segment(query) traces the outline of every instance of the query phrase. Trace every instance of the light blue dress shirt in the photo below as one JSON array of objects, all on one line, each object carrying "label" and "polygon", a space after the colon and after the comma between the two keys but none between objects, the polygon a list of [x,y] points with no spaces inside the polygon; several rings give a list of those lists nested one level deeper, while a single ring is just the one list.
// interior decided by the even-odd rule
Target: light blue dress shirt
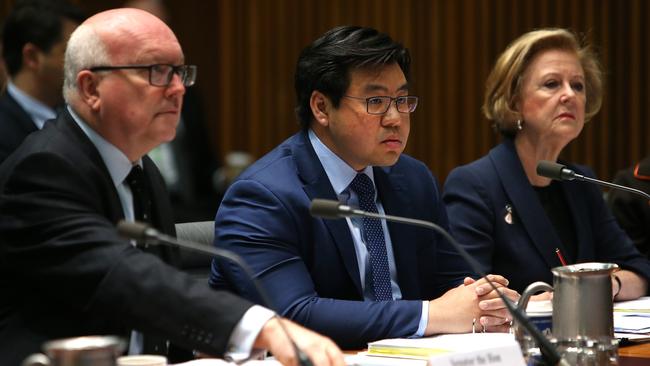
[{"label": "light blue dress shirt", "polygon": [[53,119],[56,117],[56,111],[53,109],[22,91],[9,80],[6,91],[28,114],[38,129],[42,129],[46,120]]},{"label": "light blue dress shirt", "polygon": [[[314,132],[310,128],[308,135],[316,154],[323,167],[334,190],[340,202],[353,207],[358,207],[358,196],[353,190],[349,189],[349,185],[358,173],[364,173],[369,176],[374,185],[374,173],[371,166],[366,167],[363,172],[357,172],[321,142]],[[370,265],[367,247],[363,240],[362,231],[362,218],[345,218],[352,235],[360,276],[361,285],[363,290],[364,299],[374,301],[373,290],[365,284],[370,275],[368,269]],[[396,267],[391,240],[386,221],[381,220],[385,240],[390,272],[392,294],[393,300],[402,300],[402,294],[397,281]],[[412,336],[423,336],[428,322],[428,301],[423,301],[422,313],[417,332]],[[379,214],[385,214],[383,206],[379,200],[375,188],[375,201]]]}]

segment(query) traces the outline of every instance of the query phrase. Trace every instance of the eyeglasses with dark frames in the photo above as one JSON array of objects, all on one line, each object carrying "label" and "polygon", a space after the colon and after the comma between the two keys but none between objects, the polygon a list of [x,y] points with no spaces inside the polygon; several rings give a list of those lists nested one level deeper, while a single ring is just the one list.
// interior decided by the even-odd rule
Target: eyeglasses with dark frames
[{"label": "eyeglasses with dark frames", "polygon": [[193,65],[182,65],[160,64],[154,64],[150,65],[128,65],[106,66],[98,66],[87,69],[92,72],[110,71],[124,69],[145,69],[149,71],[149,83],[154,86],[166,87],[171,83],[174,74],[178,74],[184,87],[189,87],[195,84],[197,72],[197,66]]},{"label": "eyeglasses with dark frames", "polygon": [[411,113],[415,111],[418,103],[418,97],[409,95],[396,97],[386,96],[358,97],[348,95],[344,95],[344,97],[353,99],[364,100],[366,104],[367,113],[375,115],[381,115],[386,113],[394,100],[398,112],[403,113]]}]

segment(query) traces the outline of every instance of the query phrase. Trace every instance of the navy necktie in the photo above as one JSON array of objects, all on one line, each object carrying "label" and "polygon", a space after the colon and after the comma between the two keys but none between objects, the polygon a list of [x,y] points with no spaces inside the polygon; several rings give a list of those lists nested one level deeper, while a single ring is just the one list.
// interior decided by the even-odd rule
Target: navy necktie
[{"label": "navy necktie", "polygon": [[[389,267],[385,241],[383,229],[380,220],[363,217],[362,234],[367,247],[369,257],[372,285],[376,301],[383,301],[392,300],[392,292]],[[366,211],[376,213],[378,212],[375,202],[375,190],[373,182],[367,175],[362,173],[357,175],[353,180],[349,187],[359,196],[359,209]]]}]

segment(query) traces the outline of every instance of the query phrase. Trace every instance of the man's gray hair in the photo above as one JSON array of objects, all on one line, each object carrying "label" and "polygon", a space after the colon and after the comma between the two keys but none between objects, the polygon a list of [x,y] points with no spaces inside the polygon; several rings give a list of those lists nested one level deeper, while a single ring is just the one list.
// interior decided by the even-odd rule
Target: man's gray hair
[{"label": "man's gray hair", "polygon": [[110,59],[105,45],[101,38],[90,25],[81,25],[72,33],[68,42],[65,54],[63,95],[66,103],[71,104],[74,96],[78,95],[78,90],[76,80],[78,73],[83,70],[91,68],[95,66],[103,66],[110,65]]}]

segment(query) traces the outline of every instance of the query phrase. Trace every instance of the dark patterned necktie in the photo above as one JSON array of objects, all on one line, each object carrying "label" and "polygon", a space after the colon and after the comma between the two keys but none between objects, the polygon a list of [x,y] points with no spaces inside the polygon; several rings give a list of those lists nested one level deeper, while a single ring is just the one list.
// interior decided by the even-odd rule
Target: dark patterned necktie
[{"label": "dark patterned necktie", "polygon": [[[362,234],[367,247],[369,257],[372,285],[376,301],[383,301],[392,300],[392,293],[389,268],[386,247],[383,229],[379,219],[367,218],[363,217]],[[375,190],[374,185],[370,178],[365,174],[357,174],[350,185],[350,188],[359,196],[359,208],[365,211],[376,213],[378,212],[375,202]]]},{"label": "dark patterned necktie", "polygon": [[133,198],[134,218],[137,221],[152,223],[152,212],[151,208],[152,204],[147,182],[142,168],[138,165],[134,165],[125,180],[131,189]]},{"label": "dark patterned necktie", "polygon": [[[131,190],[133,199],[134,216],[134,220],[151,224],[153,224],[152,209],[152,203],[150,191],[145,174],[141,166],[136,164],[132,168],[130,172],[125,179]],[[165,338],[160,336],[147,333],[145,334],[134,330],[130,335],[136,339],[129,342],[144,354],[156,354],[165,355],[167,352],[167,342]],[[150,252],[153,250],[157,251],[159,247],[147,248],[145,243],[140,241],[136,244],[143,250]]]}]

